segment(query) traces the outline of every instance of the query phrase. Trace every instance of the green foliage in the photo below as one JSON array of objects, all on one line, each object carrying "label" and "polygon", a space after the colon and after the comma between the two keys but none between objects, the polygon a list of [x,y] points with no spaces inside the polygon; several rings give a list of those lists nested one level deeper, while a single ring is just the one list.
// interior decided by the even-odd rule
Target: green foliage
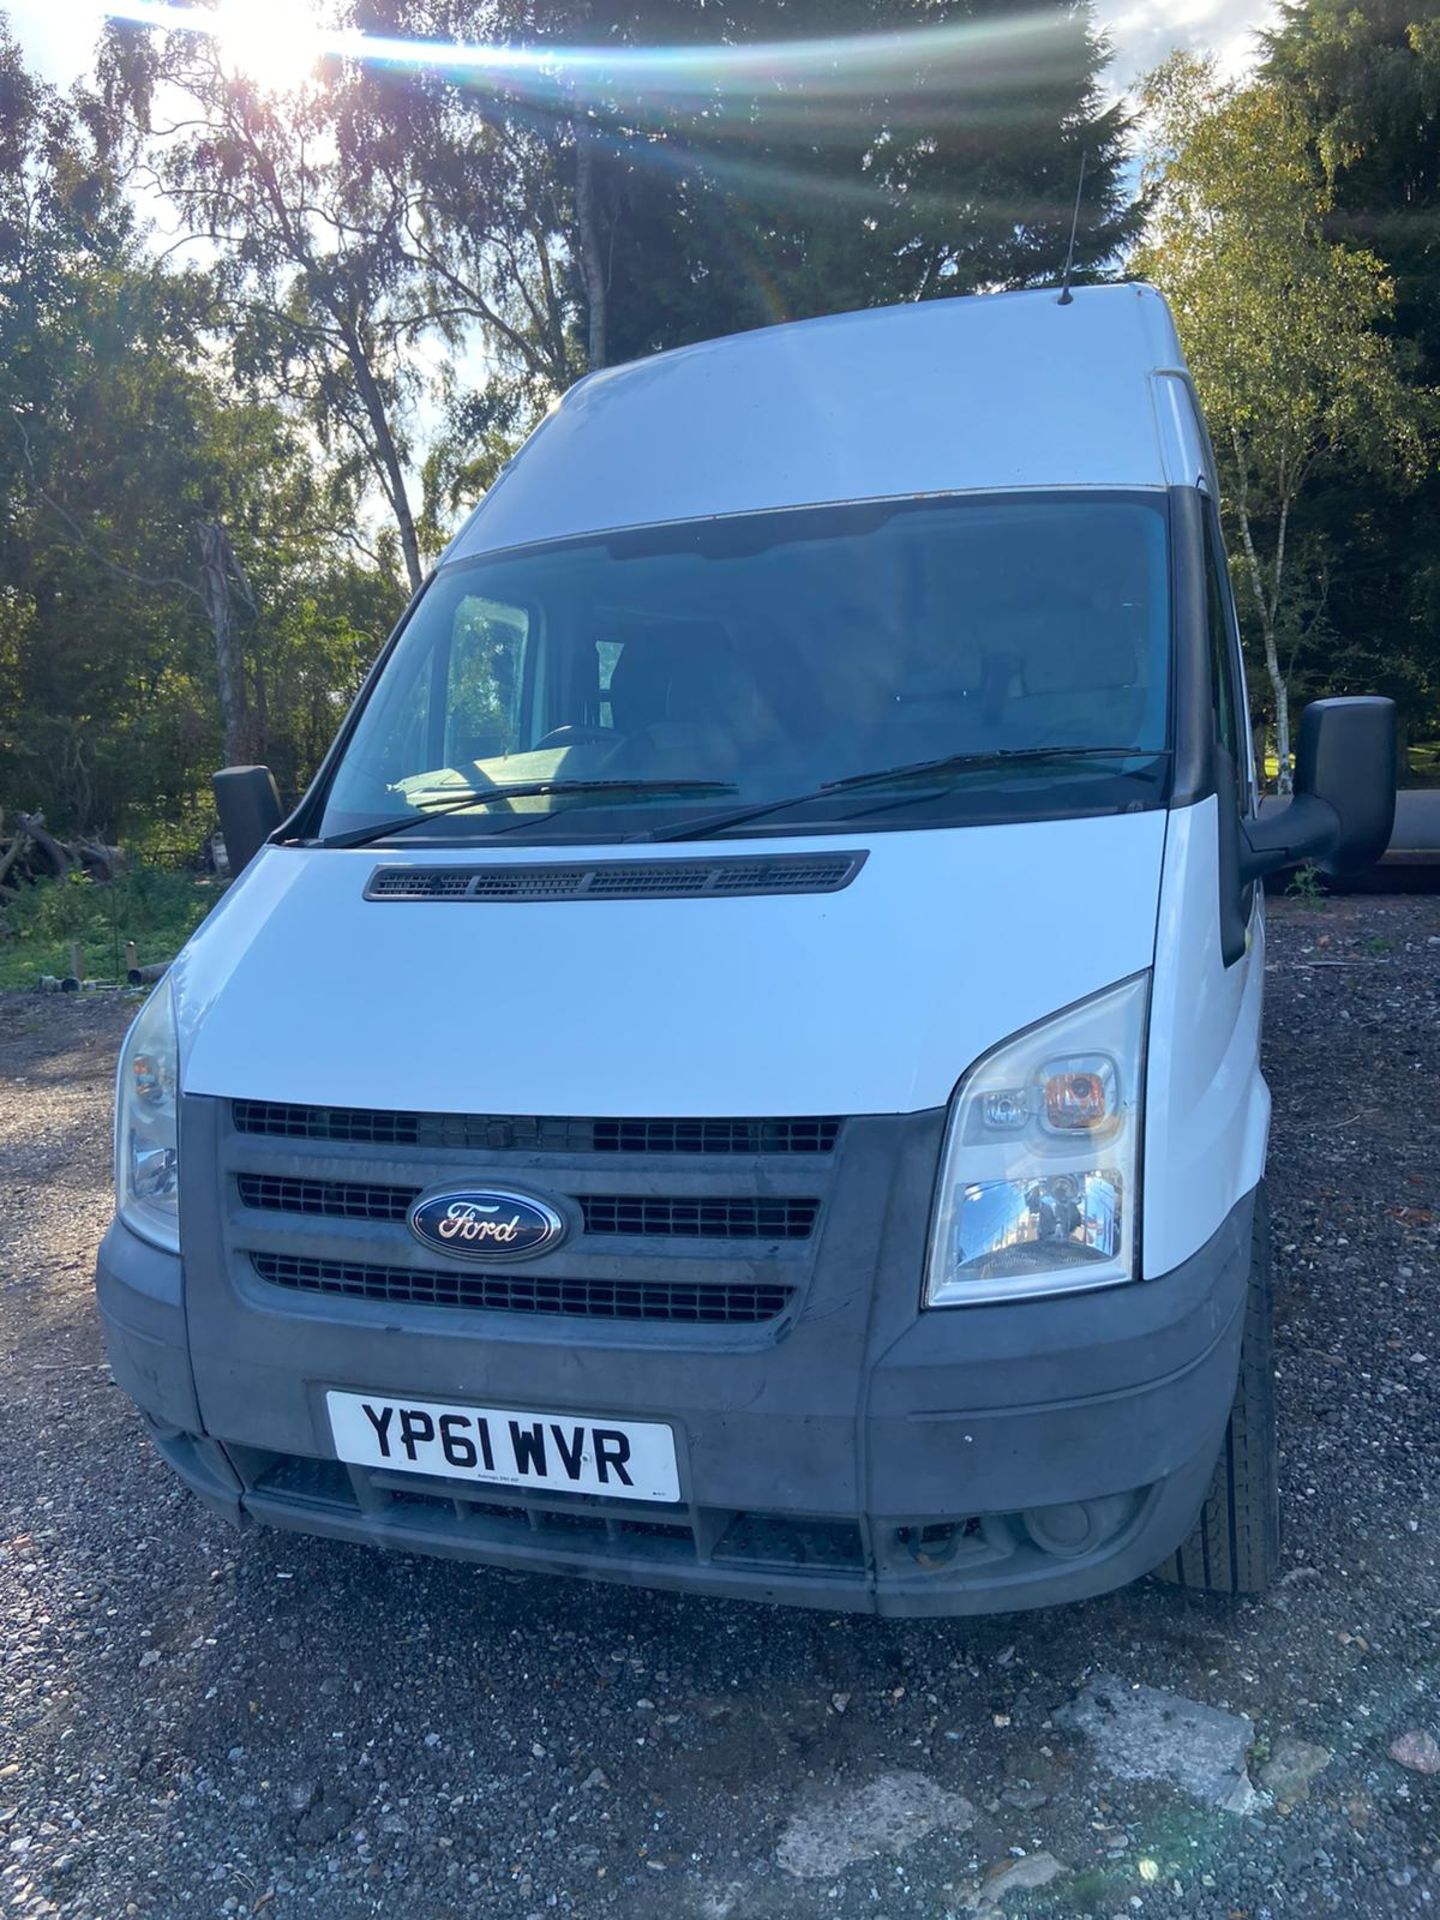
[{"label": "green foliage", "polygon": [[[484,397],[455,392],[454,436],[433,477],[436,498],[449,478],[488,479],[507,436],[537,420],[553,396],[586,370],[721,333],[848,308],[1055,280],[1063,267],[1083,154],[1085,180],[1074,256],[1077,278],[1093,277],[1114,263],[1140,223],[1126,175],[1129,121],[1100,85],[1107,52],[1087,7],[1047,0],[1038,8],[1012,0],[818,0],[799,15],[782,0],[585,0],[565,8],[521,0],[369,0],[355,9],[361,25],[383,32],[585,49],[584,61],[506,88],[429,72],[376,71],[355,77],[351,124],[423,185],[398,242],[435,311],[471,321],[493,371]],[[757,42],[768,48],[763,61],[743,58]]]},{"label": "green foliage", "polygon": [[1285,888],[1286,895],[1311,910],[1321,910],[1326,904],[1327,897],[1322,887],[1319,867],[1312,861],[1307,860],[1299,865]]},{"label": "green foliage", "polygon": [[269,93],[228,63],[223,41],[186,31],[154,34],[118,24],[109,31],[102,67],[108,97],[116,109],[117,144],[149,166],[182,230],[205,240],[217,253],[212,282],[236,373],[253,390],[287,395],[312,428],[344,489],[377,488],[398,535],[409,587],[418,588],[423,568],[408,470],[414,457],[415,405],[430,385],[421,348],[455,346],[464,317],[445,302],[428,302],[407,249],[407,233],[427,220],[422,183],[366,112],[366,91],[358,76],[337,66],[286,93]]},{"label": "green foliage", "polygon": [[1305,130],[1281,92],[1266,85],[1222,87],[1208,63],[1179,54],[1148,79],[1144,104],[1159,134],[1147,165],[1154,196],[1151,232],[1135,266],[1162,286],[1171,302],[1233,492],[1274,517],[1297,496],[1318,464],[1345,457],[1382,476],[1402,477],[1422,460],[1419,424],[1383,329],[1393,296],[1382,263],[1370,254],[1331,244],[1322,229],[1328,193],[1308,150]]},{"label": "green foliage", "polygon": [[1325,231],[1331,193],[1292,101],[1272,83],[1223,86],[1210,62],[1182,53],[1148,79],[1142,100],[1153,136],[1145,173],[1152,197],[1151,229],[1134,265],[1168,294],[1214,438],[1226,510],[1233,530],[1242,618],[1266,668],[1283,769],[1288,753],[1288,695],[1298,656],[1307,648],[1333,657],[1337,649],[1326,619],[1330,546],[1322,525],[1304,515],[1318,483],[1339,472],[1363,474],[1375,503],[1413,484],[1425,467],[1431,408],[1405,381],[1388,328],[1394,295],[1382,262],[1366,251],[1337,243]]},{"label": "green foliage", "polygon": [[167,963],[219,898],[221,883],[156,868],[138,867],[108,884],[99,884],[77,873],[62,880],[41,880],[14,890],[0,890],[0,988],[33,987],[43,974],[62,978],[70,973],[71,943],[78,943],[86,977],[123,981],[127,941],[135,941],[140,966]]},{"label": "green foliage", "polygon": [[[623,99],[607,117],[606,159],[597,184],[607,245],[613,249],[611,356],[617,359],[712,333],[855,307],[1057,281],[1063,266],[1083,155],[1085,176],[1075,260],[1080,279],[1103,270],[1136,234],[1139,218],[1125,179],[1129,122],[1122,107],[1101,99],[1105,50],[1087,10],[1063,5],[976,7],[967,0],[830,0],[805,10],[801,30],[809,38],[868,43],[860,60],[838,55],[833,73],[810,63],[739,87],[717,89],[665,136],[676,156],[654,163],[649,128]],[[731,44],[794,38],[794,10],[782,0],[731,0],[719,38]],[[666,6],[640,21],[635,35],[715,39],[714,6]],[[658,310],[647,289],[658,282],[668,290]]]},{"label": "green foliage", "polygon": [[[1401,376],[1424,403],[1440,388],[1440,6],[1435,0],[1300,0],[1281,8],[1281,24],[1269,38],[1264,72],[1300,120],[1327,188],[1325,227],[1329,239],[1380,259],[1395,293],[1387,328]],[[1327,603],[1336,645],[1313,664],[1323,674],[1333,653],[1376,689],[1393,694],[1412,733],[1440,723],[1440,467],[1430,449],[1421,483],[1401,498],[1376,494],[1365,473],[1342,464],[1321,478],[1308,513],[1331,556]]]},{"label": "green foliage", "polygon": [[278,398],[245,397],[224,377],[214,277],[167,268],[136,236],[130,205],[83,110],[25,76],[14,46],[0,34],[0,143],[12,165],[0,181],[0,804],[44,811],[53,830],[196,844],[213,824],[208,781],[222,754],[215,633],[202,586],[200,528],[222,524],[248,589],[236,610],[250,754],[272,758],[283,787],[292,793],[308,778],[401,603],[392,565],[361,562],[340,531],[358,520],[356,492],[317,462],[313,440]]}]

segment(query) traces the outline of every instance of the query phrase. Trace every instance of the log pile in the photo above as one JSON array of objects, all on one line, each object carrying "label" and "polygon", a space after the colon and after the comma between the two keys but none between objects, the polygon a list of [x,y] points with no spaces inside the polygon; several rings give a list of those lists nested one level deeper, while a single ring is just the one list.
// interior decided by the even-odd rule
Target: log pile
[{"label": "log pile", "polygon": [[48,831],[43,813],[16,812],[9,819],[0,815],[0,888],[40,878],[63,878],[72,872],[80,872],[98,881],[111,882],[123,869],[124,857],[120,850],[88,839],[62,840]]}]

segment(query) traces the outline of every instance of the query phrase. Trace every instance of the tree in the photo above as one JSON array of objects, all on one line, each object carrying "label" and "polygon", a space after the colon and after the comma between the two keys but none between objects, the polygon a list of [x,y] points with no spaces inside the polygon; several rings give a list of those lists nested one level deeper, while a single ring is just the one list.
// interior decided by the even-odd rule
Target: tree
[{"label": "tree", "polygon": [[722,0],[719,5],[650,6],[635,31],[667,43],[720,41],[733,63],[706,85],[707,57],[692,55],[689,96],[668,104],[658,124],[646,90],[616,83],[595,111],[597,218],[609,277],[608,348],[616,359],[767,322],[895,302],[1055,282],[1064,267],[1083,160],[1084,179],[1074,251],[1076,278],[1101,275],[1137,233],[1139,220],[1126,177],[1130,123],[1122,106],[1103,100],[1099,81],[1109,52],[1084,5],[974,5],[971,0],[824,0],[798,14],[785,0]]},{"label": "tree", "polygon": [[1432,384],[1440,371],[1440,57],[1440,7],[1435,0],[1369,0],[1362,9],[1349,0],[1295,0],[1281,8],[1281,26],[1266,37],[1266,80],[1277,87],[1299,116],[1324,175],[1327,192],[1325,222],[1327,236],[1370,251],[1385,262],[1396,287],[1392,326],[1397,336],[1418,341],[1427,364],[1425,378]]},{"label": "tree", "polygon": [[[1435,0],[1371,0],[1362,8],[1346,0],[1298,0],[1282,8],[1280,25],[1266,40],[1265,78],[1280,90],[1302,122],[1328,191],[1324,230],[1333,241],[1370,252],[1382,261],[1395,290],[1394,311],[1385,323],[1402,376],[1421,399],[1440,387],[1440,7]],[[1420,484],[1401,500],[1376,501],[1364,475],[1340,470],[1322,482],[1323,512],[1338,533],[1331,601],[1338,623],[1354,629],[1367,627],[1381,638],[1383,655],[1370,669],[1401,702],[1402,716],[1421,728],[1440,719],[1440,464],[1431,458]]]},{"label": "tree", "polygon": [[411,175],[414,196],[400,227],[404,252],[427,279],[431,300],[466,312],[482,331],[494,383],[510,390],[528,420],[583,371],[704,337],[828,311],[1059,278],[1085,160],[1074,268],[1079,279],[1104,271],[1139,228],[1125,173],[1129,120],[1099,89],[1107,51],[1086,7],[1053,0],[1039,9],[966,0],[822,0],[799,15],[783,0],[571,0],[359,0],[353,18],[365,30],[440,40],[521,44],[552,56],[539,70],[475,83],[449,72],[377,70],[363,77],[378,148]]},{"label": "tree", "polygon": [[[395,526],[410,588],[418,589],[424,570],[410,475],[415,402],[428,384],[422,350],[428,341],[453,342],[455,322],[466,317],[426,298],[399,238],[414,185],[389,167],[372,122],[351,117],[354,76],[338,64],[289,94],[267,93],[245,75],[228,69],[218,42],[208,35],[112,27],[103,65],[113,124],[132,123],[137,144],[135,178],[163,193],[187,233],[219,250],[215,278],[237,370],[254,388],[295,398],[327,450],[377,486]],[[164,118],[178,93],[190,104],[179,119]]]},{"label": "tree", "polygon": [[1148,78],[1142,96],[1153,135],[1145,174],[1153,199],[1150,232],[1133,265],[1168,294],[1216,443],[1225,504],[1240,544],[1242,585],[1272,696],[1281,791],[1290,785],[1289,663],[1280,656],[1303,638],[1305,602],[1315,602],[1320,566],[1313,544],[1306,565],[1296,561],[1299,512],[1326,471],[1343,463],[1381,485],[1408,481],[1422,460],[1422,414],[1398,373],[1393,347],[1382,330],[1392,310],[1393,292],[1380,262],[1364,251],[1335,244],[1323,232],[1328,190],[1307,146],[1305,129],[1283,95],[1268,83],[1222,86],[1211,62],[1181,53]]},{"label": "tree", "polygon": [[13,43],[0,31],[0,498],[0,792],[7,803],[43,807],[56,827],[141,830],[162,824],[168,844],[205,825],[209,775],[220,757],[269,753],[291,790],[307,776],[397,609],[394,553],[360,566],[337,529],[356,525],[356,500],[342,470],[319,468],[305,427],[274,404],[238,395],[213,323],[218,306],[207,274],[175,271],[139,241],[133,209],[106,163],[96,102],[64,99],[26,73]]}]

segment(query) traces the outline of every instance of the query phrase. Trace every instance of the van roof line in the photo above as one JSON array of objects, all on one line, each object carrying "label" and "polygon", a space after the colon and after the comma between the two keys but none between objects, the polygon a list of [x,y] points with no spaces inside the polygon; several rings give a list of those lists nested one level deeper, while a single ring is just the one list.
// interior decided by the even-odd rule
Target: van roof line
[{"label": "van roof line", "polygon": [[590,374],[570,389],[508,465],[446,553],[450,559],[625,527],[868,498],[1075,486],[1129,488],[1196,483],[1195,435],[1180,343],[1163,297],[1142,282],[1072,288],[1063,320],[1054,288],[944,298],[800,320],[697,343]]}]

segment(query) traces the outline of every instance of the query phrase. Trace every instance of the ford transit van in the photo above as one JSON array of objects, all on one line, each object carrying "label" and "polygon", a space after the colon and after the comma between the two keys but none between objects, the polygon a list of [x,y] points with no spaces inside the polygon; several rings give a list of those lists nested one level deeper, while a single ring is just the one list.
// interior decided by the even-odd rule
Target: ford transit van
[{"label": "ford transit van", "polygon": [[118,1085],[116,1217],[99,1254],[98,1297],[113,1368],[167,1460],[209,1508],[235,1522],[666,1588],[913,1616],[1018,1608],[1089,1596],[1160,1568],[1185,1585],[1233,1594],[1262,1587],[1278,1554],[1276,1450],[1264,1180],[1269,1098],[1258,1064],[1264,966],[1263,875],[1304,857],[1338,869],[1385,847],[1394,795],[1393,712],[1383,700],[1322,700],[1303,714],[1293,799],[1259,817],[1244,678],[1207,438],[1164,301],[1135,285],[930,302],[775,327],[592,374],[564,397],[491,488],[403,617],[300,806],[283,822],[263,769],[229,770],[216,786],[239,877],[142,1009],[125,1044]]}]

